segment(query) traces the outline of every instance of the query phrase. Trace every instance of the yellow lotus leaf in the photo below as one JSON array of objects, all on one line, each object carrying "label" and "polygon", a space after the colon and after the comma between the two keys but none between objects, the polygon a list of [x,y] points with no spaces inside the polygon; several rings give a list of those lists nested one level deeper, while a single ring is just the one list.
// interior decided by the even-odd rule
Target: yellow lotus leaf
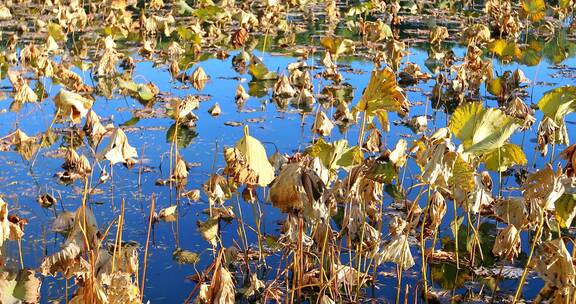
[{"label": "yellow lotus leaf", "polygon": [[353,113],[364,111],[369,115],[374,115],[378,112],[383,111],[393,111],[397,112],[401,115],[405,115],[409,112],[410,105],[402,89],[398,86],[394,72],[388,66],[380,70],[373,70],[368,84],[357,105],[353,108]]},{"label": "yellow lotus leaf", "polygon": [[312,196],[308,196],[306,189],[303,183],[303,176],[306,169],[301,163],[290,163],[285,166],[272,184],[268,196],[268,200],[272,202],[273,206],[280,209],[283,212],[288,212],[292,210],[302,210],[306,204],[310,204],[313,199]]},{"label": "yellow lotus leaf", "polygon": [[110,304],[136,304],[141,303],[140,292],[138,287],[133,280],[130,273],[117,271],[109,275],[110,282],[108,285],[106,298]]},{"label": "yellow lotus leaf", "polygon": [[249,130],[248,126],[245,126],[244,131],[244,137],[237,142],[235,147],[242,153],[246,160],[248,167],[255,172],[258,178],[257,184],[263,187],[267,186],[274,178],[274,169],[268,161],[268,158],[264,146],[255,138],[249,135]]},{"label": "yellow lotus leaf", "polygon": [[219,103],[215,103],[208,111],[211,116],[215,116],[215,117],[220,115],[222,111],[220,106]]},{"label": "yellow lotus leaf", "polygon": [[526,157],[520,146],[514,144],[508,143],[497,149],[491,151],[487,153],[482,157],[482,161],[484,162],[487,169],[490,170],[503,172],[513,165],[526,165],[527,161]]},{"label": "yellow lotus leaf", "polygon": [[5,304],[12,303],[40,303],[40,291],[41,281],[36,275],[36,271],[29,269],[21,269],[18,273],[7,270],[3,267],[0,271],[0,302]]},{"label": "yellow lotus leaf", "polygon": [[255,185],[258,181],[258,177],[255,171],[251,169],[248,165],[245,157],[238,149],[234,148],[224,148],[224,156],[226,163],[226,167],[224,170],[224,174],[225,174],[234,181],[240,184]]},{"label": "yellow lotus leaf", "polygon": [[488,44],[488,50],[496,54],[502,58],[518,58],[523,54],[516,42],[504,40],[505,39],[495,39]]},{"label": "yellow lotus leaf", "polygon": [[437,191],[435,191],[430,198],[429,202],[428,211],[428,218],[426,222],[425,230],[427,235],[431,235],[434,233],[436,233],[442,222],[442,220],[446,213],[447,209],[445,200],[441,193]]},{"label": "yellow lotus leaf", "polygon": [[399,139],[396,145],[394,150],[392,150],[389,156],[390,161],[398,168],[403,167],[406,162],[407,158],[408,155],[406,154],[407,148],[407,143],[405,139]]},{"label": "yellow lotus leaf", "polygon": [[79,123],[83,117],[85,117],[92,106],[93,101],[79,94],[63,89],[61,89],[59,93],[54,98],[56,109],[58,110],[61,117],[69,117],[74,123]]},{"label": "yellow lotus leaf", "polygon": [[310,150],[310,155],[313,157],[318,157],[321,161],[323,165],[333,173],[340,168],[348,168],[361,163],[364,158],[364,156],[361,150],[358,146],[349,147],[347,139],[343,139],[332,142],[327,142],[320,138],[312,146]]},{"label": "yellow lotus leaf", "polygon": [[464,152],[477,153],[481,153],[490,151],[494,149],[502,147],[508,139],[520,125],[519,121],[513,117],[506,114],[502,110],[491,108],[485,110],[480,102],[473,102],[459,106],[452,115],[449,122],[449,127],[456,137],[461,140],[464,147]]},{"label": "yellow lotus leaf", "polygon": [[543,97],[538,102],[538,106],[545,116],[549,117],[554,120],[557,124],[564,124],[564,116],[570,113],[576,111],[576,86],[565,86],[556,88],[545,93]]},{"label": "yellow lotus leaf", "polygon": [[246,102],[246,101],[250,96],[241,84],[239,84],[236,89],[235,94],[235,100],[237,104],[242,104]]},{"label": "yellow lotus leaf", "polygon": [[15,91],[14,97],[13,97],[15,102],[35,102],[39,99],[37,95],[32,88],[28,85],[26,81],[23,80],[20,84],[20,85],[14,87]]},{"label": "yellow lotus leaf", "polygon": [[355,49],[355,46],[353,41],[349,39],[345,39],[340,37],[324,37],[320,39],[320,44],[331,54],[335,57],[341,54],[346,53],[353,53]]},{"label": "yellow lotus leaf", "polygon": [[449,36],[447,28],[443,26],[436,26],[430,31],[429,36],[429,40],[430,44],[439,44]]},{"label": "yellow lotus leaf", "polygon": [[448,180],[448,184],[453,187],[461,190],[467,192],[473,191],[475,183],[474,180],[474,174],[475,170],[469,163],[465,161],[460,153],[454,152],[449,152],[445,154],[444,160],[451,174]]},{"label": "yellow lotus leaf", "polygon": [[120,59],[121,55],[115,49],[116,45],[112,37],[113,36],[108,35],[104,40],[105,49],[98,63],[97,67],[97,71],[98,75],[103,76],[110,76],[116,74],[116,64]]},{"label": "yellow lotus leaf", "polygon": [[65,161],[62,167],[66,170],[77,174],[84,175],[91,172],[91,167],[90,163],[84,154],[80,156],[74,149],[68,148],[65,158]]},{"label": "yellow lotus leaf", "polygon": [[348,265],[334,265],[333,267],[335,274],[335,280],[338,284],[342,284],[346,285],[350,287],[358,284],[358,279],[360,279],[360,284],[364,284],[366,279],[366,274],[359,272],[355,268]]},{"label": "yellow lotus leaf", "polygon": [[380,132],[377,128],[373,128],[370,132],[366,141],[364,144],[364,148],[368,150],[370,152],[376,153],[380,152],[380,148],[382,145],[382,137]]},{"label": "yellow lotus leaf", "polygon": [[282,97],[291,97],[297,94],[296,90],[293,88],[287,76],[283,75],[282,74],[274,85],[273,92],[273,96]]},{"label": "yellow lotus leaf", "polygon": [[9,8],[8,7],[4,5],[0,5],[0,20],[8,20],[12,19],[12,15]]},{"label": "yellow lotus leaf", "polygon": [[522,186],[523,193],[525,200],[539,199],[542,203],[542,208],[545,210],[554,210],[554,202],[563,195],[565,191],[565,187],[562,181],[563,174],[561,168],[558,168],[555,172],[550,165],[546,165],[545,167],[528,175]]},{"label": "yellow lotus leaf", "polygon": [[533,22],[536,22],[542,19],[545,15],[546,8],[546,4],[544,0],[522,0],[521,2],[524,15],[528,16]]},{"label": "yellow lotus leaf", "polygon": [[247,297],[250,297],[258,293],[266,287],[265,283],[262,280],[258,279],[258,278],[256,273],[251,273],[250,276],[250,284],[246,289],[243,294]]},{"label": "yellow lotus leaf", "polygon": [[566,193],[561,196],[554,202],[555,210],[555,216],[558,222],[562,228],[569,228],[571,225],[573,220],[576,215],[576,194],[568,194]]}]

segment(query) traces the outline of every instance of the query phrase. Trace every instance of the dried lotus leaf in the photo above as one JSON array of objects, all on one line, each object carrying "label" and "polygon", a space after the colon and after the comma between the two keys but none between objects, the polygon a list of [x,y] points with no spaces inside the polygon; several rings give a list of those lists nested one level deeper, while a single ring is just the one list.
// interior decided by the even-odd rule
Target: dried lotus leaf
[{"label": "dried lotus leaf", "polygon": [[244,131],[244,137],[237,142],[235,147],[242,153],[246,160],[248,167],[256,173],[258,179],[257,184],[263,187],[267,186],[274,178],[274,169],[271,164],[267,161],[268,159],[264,146],[255,138],[249,135],[249,130],[248,126],[245,126]]},{"label": "dried lotus leaf", "polygon": [[75,123],[79,123],[83,117],[85,117],[92,106],[93,102],[91,99],[86,98],[79,94],[63,89],[61,89],[59,93],[54,98],[56,108],[58,112],[61,117],[67,117]]},{"label": "dried lotus leaf", "polygon": [[128,139],[125,133],[120,128],[116,128],[114,132],[111,137],[110,141],[107,147],[100,153],[99,158],[104,158],[108,160],[113,164],[120,163],[125,163],[127,164],[131,162],[133,158],[137,157],[137,150],[128,143]]},{"label": "dried lotus leaf", "polygon": [[160,210],[158,217],[162,220],[167,222],[171,222],[176,221],[177,213],[177,205],[175,205]]},{"label": "dried lotus leaf", "polygon": [[499,231],[496,237],[492,251],[493,255],[507,258],[511,258],[515,257],[519,254],[520,250],[520,235],[518,230],[514,225],[510,224],[506,228]]},{"label": "dried lotus leaf", "polygon": [[312,130],[313,132],[322,136],[328,136],[331,132],[334,127],[334,125],[323,111],[318,111],[316,115],[315,120],[312,126]]},{"label": "dried lotus leaf", "polygon": [[218,219],[213,218],[209,218],[207,221],[201,222],[203,221],[198,221],[197,223],[198,229],[205,240],[209,242],[212,246],[216,246],[217,244],[219,229],[219,223]]}]

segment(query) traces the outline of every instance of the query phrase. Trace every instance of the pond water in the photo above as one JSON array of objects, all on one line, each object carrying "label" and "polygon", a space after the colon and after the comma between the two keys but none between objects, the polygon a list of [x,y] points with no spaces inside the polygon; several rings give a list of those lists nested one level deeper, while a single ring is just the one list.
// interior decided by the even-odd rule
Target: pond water
[{"label": "pond water", "polygon": [[[208,199],[203,191],[198,202],[179,197],[180,190],[157,183],[170,176],[170,158],[174,120],[164,115],[138,118],[141,109],[162,114],[167,103],[161,101],[148,106],[135,99],[115,91],[111,99],[95,93],[92,110],[100,116],[104,124],[110,123],[125,130],[129,142],[138,152],[137,163],[130,169],[118,164],[111,168],[106,161],[100,164],[110,175],[110,179],[89,196],[87,203],[94,213],[101,232],[114,222],[107,239],[112,243],[117,227],[115,223],[125,202],[125,212],[123,240],[138,242],[141,267],[146,243],[151,196],[155,197],[156,211],[178,204],[178,220],[174,222],[156,221],[151,232],[144,300],[153,303],[182,303],[197,286],[189,277],[209,266],[214,260],[212,248],[197,229],[197,222],[207,220]],[[318,136],[310,131],[319,102],[306,112],[293,105],[282,107],[272,97],[272,86],[266,87],[264,96],[250,96],[242,108],[235,104],[236,86],[241,85],[250,93],[251,75],[237,72],[233,67],[233,60],[241,51],[233,50],[226,59],[211,58],[194,63],[187,71],[200,67],[211,77],[201,91],[173,79],[166,65],[158,65],[140,56],[136,47],[121,44],[119,39],[119,50],[135,59],[133,78],[136,83],[153,82],[164,95],[184,98],[188,95],[202,95],[199,107],[192,112],[198,117],[193,127],[180,127],[178,139],[179,155],[191,165],[184,191],[201,188],[212,172],[226,167],[222,148],[233,146],[244,134],[242,125],[249,125],[250,135],[263,142],[269,157],[275,152],[289,155],[306,150]],[[41,149],[35,161],[25,160],[16,151],[0,152],[0,193],[9,205],[10,212],[29,220],[21,243],[23,265],[28,268],[37,268],[45,257],[60,250],[66,236],[51,231],[52,221],[63,211],[74,211],[81,206],[84,185],[81,179],[64,185],[54,175],[62,169],[63,158],[54,156],[59,147],[68,147],[71,130],[84,124],[57,123],[52,126],[59,138],[52,145]],[[41,81],[48,95],[39,103],[24,103],[18,111],[12,110],[11,83],[4,73],[0,86],[5,95],[0,104],[0,135],[4,136],[19,128],[29,135],[43,133],[51,126],[56,108],[53,100],[61,86],[47,78],[29,81],[32,88]],[[534,104],[549,90],[566,85],[574,85],[575,46],[571,41],[562,61],[550,56],[531,66],[515,61],[504,63],[484,49],[484,58],[493,58],[494,70],[497,74],[521,69],[529,80],[525,104]],[[457,272],[452,264],[430,264],[429,275],[433,288],[447,290],[462,294],[487,288],[491,282],[472,275],[466,268]],[[447,125],[447,114],[441,109],[434,109],[429,101],[435,81],[431,80],[403,88],[412,106],[408,117],[429,115],[427,135]],[[343,83],[351,85],[353,94],[350,104],[357,105],[375,64],[363,56],[342,56],[338,61]],[[366,299],[381,302],[395,301],[397,281],[395,263],[385,263],[378,268],[375,287],[366,289]],[[529,130],[514,133],[509,141],[522,147],[528,161],[526,169],[542,168],[550,156],[541,157],[537,149],[537,126],[543,115],[541,111],[535,111],[536,122]],[[264,216],[261,225],[261,234],[277,237],[285,215],[265,200],[265,194],[260,188],[257,193]],[[287,66],[299,59],[277,48],[267,51],[260,48],[252,51],[272,72],[287,73]],[[392,149],[402,137],[409,142],[422,136],[413,132],[396,113],[390,113],[391,131],[383,133],[383,146]],[[41,302],[64,302],[66,285],[64,277],[42,277]],[[414,301],[414,289],[421,281],[420,267],[421,257],[417,240],[411,247],[416,265],[403,273],[403,285],[410,285],[407,301]],[[415,63],[427,73],[428,43],[420,43],[411,46],[402,61]],[[498,186],[499,174],[491,172],[494,189],[503,188],[503,196],[519,195],[518,183],[512,174],[504,174]],[[221,222],[221,239],[224,246],[242,245],[238,235],[238,221]],[[16,268],[20,267],[18,242],[6,242],[2,248],[3,264]],[[354,145],[359,135],[360,124],[356,124],[342,132],[336,128],[324,139],[329,142],[344,138]],[[279,252],[273,252],[266,261],[268,269],[261,279],[267,281],[274,280],[278,268],[287,267]],[[177,247],[200,254],[198,264],[178,264],[172,256]],[[241,198],[239,204],[233,198],[227,205],[241,208],[245,224],[256,227],[252,205]],[[544,283],[531,272],[523,292],[526,298],[534,298]],[[388,235],[389,214],[402,214],[392,205],[393,199],[384,193],[385,214],[382,235]],[[450,206],[437,239],[453,239],[450,224],[455,214]],[[41,193],[50,193],[59,200],[53,208],[42,208],[36,201]],[[498,107],[498,103],[482,83],[479,96],[486,107]],[[483,221],[486,237],[493,237],[502,224],[492,219]],[[500,281],[500,292],[514,294],[518,278]],[[306,59],[309,66],[319,66],[312,74],[322,73],[321,52]],[[315,94],[331,82],[321,77],[311,77]],[[87,85],[96,86],[90,72],[73,67]],[[572,140],[576,130],[576,120],[567,116],[567,132]],[[521,235],[523,254],[530,251],[531,239],[528,233]],[[466,47],[449,43],[458,59],[466,56]],[[418,174],[421,170],[415,162],[407,161],[407,176]],[[251,231],[247,235],[251,248],[258,250],[257,234]],[[223,112],[215,118],[208,111],[217,102]],[[85,144],[76,150],[85,155],[92,155],[92,151]],[[417,199],[417,191],[407,191],[407,200]],[[408,179],[402,182],[405,189],[419,181]],[[520,267],[527,256],[520,256],[514,265]],[[101,171],[97,165],[93,168],[96,181]],[[323,109],[330,118],[336,108]],[[225,122],[240,122],[239,126],[228,126]],[[422,199],[417,202],[424,209],[427,200]],[[56,62],[70,59],[55,55]],[[309,34],[302,39],[318,40]],[[74,279],[69,279],[68,286],[74,286]]]}]

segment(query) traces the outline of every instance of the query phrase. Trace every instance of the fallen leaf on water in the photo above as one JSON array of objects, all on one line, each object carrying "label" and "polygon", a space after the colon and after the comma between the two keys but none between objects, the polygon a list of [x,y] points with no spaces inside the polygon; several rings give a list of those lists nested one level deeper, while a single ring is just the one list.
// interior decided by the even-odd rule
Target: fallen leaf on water
[{"label": "fallen leaf on water", "polygon": [[177,248],[173,253],[173,258],[177,263],[182,264],[189,264],[193,265],[197,264],[200,260],[200,255],[197,253],[179,248]]},{"label": "fallen leaf on water", "polygon": [[160,210],[158,217],[161,220],[167,222],[172,222],[176,221],[178,215],[177,212],[177,205],[175,205]]},{"label": "fallen leaf on water", "polygon": [[194,88],[199,91],[203,89],[210,77],[207,75],[202,67],[198,67],[191,75],[189,80]]},{"label": "fallen leaf on water", "polygon": [[210,115],[215,116],[219,116],[221,113],[221,109],[219,104],[217,103],[215,103],[208,111]]},{"label": "fallen leaf on water", "polygon": [[224,125],[228,126],[237,127],[243,126],[243,123],[242,122],[232,121],[227,121],[223,123],[225,124]]}]

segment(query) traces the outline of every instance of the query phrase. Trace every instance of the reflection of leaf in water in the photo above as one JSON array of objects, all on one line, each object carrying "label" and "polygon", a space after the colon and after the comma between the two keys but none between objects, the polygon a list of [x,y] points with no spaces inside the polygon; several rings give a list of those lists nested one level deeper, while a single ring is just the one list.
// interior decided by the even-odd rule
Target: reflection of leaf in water
[{"label": "reflection of leaf in water", "polygon": [[566,30],[561,30],[557,32],[555,37],[545,44],[542,52],[544,57],[550,62],[554,64],[559,64],[567,58],[572,57],[576,55],[576,43],[569,41],[567,35],[568,37]]},{"label": "reflection of leaf in water", "polygon": [[176,2],[175,1],[174,6],[177,10],[179,15],[188,15],[193,13],[194,11],[194,9],[187,4],[185,0],[180,0]]},{"label": "reflection of leaf in water", "polygon": [[496,225],[492,223],[484,222],[479,227],[478,235],[484,259],[481,262],[480,254],[478,249],[476,249],[476,261],[481,263],[484,266],[490,266],[494,265],[494,259],[491,253],[496,237],[497,232],[496,229]]},{"label": "reflection of leaf in water", "polygon": [[336,224],[336,227],[340,230],[342,229],[342,225],[344,217],[344,207],[340,206],[338,206],[336,214],[331,218],[333,219],[335,224]]},{"label": "reflection of leaf in water", "polygon": [[403,185],[386,184],[384,188],[384,191],[388,194],[396,201],[402,201],[405,197],[405,192],[402,186]]},{"label": "reflection of leaf in water", "polygon": [[[178,129],[177,140],[179,148],[184,148],[188,146],[192,143],[193,139],[198,136],[198,134],[195,129],[189,128],[180,124],[177,129]],[[174,137],[176,132],[176,124],[174,123],[168,130],[166,136],[166,140],[168,144],[174,141]]]},{"label": "reflection of leaf in water", "polygon": [[263,63],[258,60],[252,60],[255,61],[251,63],[249,67],[249,74],[252,76],[253,80],[269,80],[276,79],[278,75],[274,72],[270,72],[264,63]]},{"label": "reflection of leaf in water", "polygon": [[214,19],[219,19],[222,15],[226,13],[226,11],[222,8],[218,6],[212,5],[196,9],[192,14],[198,18],[203,21]]},{"label": "reflection of leaf in water", "polygon": [[536,22],[542,19],[545,15],[546,5],[544,1],[545,0],[523,0],[522,2],[523,14],[530,18],[532,21]]},{"label": "reflection of leaf in water", "polygon": [[352,101],[353,97],[353,93],[354,89],[351,84],[346,83],[344,83],[338,86],[325,86],[322,90],[322,95],[327,95],[336,100],[342,102],[350,103]]},{"label": "reflection of leaf in water", "polygon": [[125,122],[120,125],[120,126],[124,127],[136,125],[140,120],[140,118],[136,117],[132,117],[132,118]]},{"label": "reflection of leaf in water", "polygon": [[183,54],[179,57],[178,61],[178,65],[181,70],[186,70],[188,69],[196,63],[208,60],[214,58],[214,54],[210,53],[202,53],[198,54],[193,51],[193,49],[189,49]]},{"label": "reflection of leaf in water", "polygon": [[197,34],[191,29],[183,25],[176,28],[176,31],[180,40],[192,42],[195,44],[200,44],[201,42],[201,38],[202,37]]},{"label": "reflection of leaf in water", "polygon": [[495,39],[494,41],[490,42],[488,46],[488,50],[496,54],[502,58],[517,58],[521,56],[521,51],[516,42],[511,41],[507,41],[503,39]]},{"label": "reflection of leaf in water", "polygon": [[279,251],[283,249],[283,247],[278,241],[278,237],[270,235],[267,235],[265,238],[265,243],[267,247],[274,251]]},{"label": "reflection of leaf in water", "polygon": [[463,287],[466,282],[473,278],[468,269],[462,268],[460,270],[456,269],[456,265],[445,263],[441,264],[430,264],[431,280],[435,283],[439,285],[439,287],[445,290],[451,290]]},{"label": "reflection of leaf in water", "polygon": [[[464,220],[464,216],[459,219],[458,247],[460,254],[466,254],[467,259],[474,243],[476,247],[475,252],[475,263],[488,267],[494,264],[495,260],[491,252],[494,245],[497,232],[495,224],[485,222],[480,225],[478,232],[478,241],[479,239],[482,255],[481,255],[477,245],[478,243],[475,241],[473,232],[468,225],[462,223]],[[450,252],[455,252],[455,242],[453,237],[446,235],[442,240],[442,250]],[[452,235],[455,228],[452,221],[451,225]]]},{"label": "reflection of leaf in water", "polygon": [[528,42],[528,46],[523,48],[521,57],[519,58],[519,62],[528,66],[534,66],[540,63],[542,56],[542,52],[544,44],[540,41],[533,38]]},{"label": "reflection of leaf in water", "polygon": [[268,92],[269,89],[273,86],[274,82],[272,81],[252,81],[248,82],[248,89],[249,87],[248,93],[249,95],[257,98],[261,98],[267,96]]}]

